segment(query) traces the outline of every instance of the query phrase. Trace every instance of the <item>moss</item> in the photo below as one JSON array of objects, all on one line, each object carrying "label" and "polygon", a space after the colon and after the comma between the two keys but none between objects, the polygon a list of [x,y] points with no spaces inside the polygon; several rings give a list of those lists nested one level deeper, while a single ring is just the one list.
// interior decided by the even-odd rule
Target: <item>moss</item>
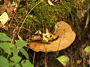
[{"label": "moss", "polygon": [[[39,29],[43,31],[45,31],[45,28],[49,28],[50,30],[53,29],[55,23],[59,21],[65,21],[71,25],[72,26],[73,26],[73,22],[76,22],[77,20],[76,21],[73,19],[77,18],[78,2],[75,0],[70,1],[68,0],[62,0],[62,3],[54,3],[54,5],[52,6],[48,4],[47,0],[36,0],[28,1],[30,0],[25,0],[26,4],[27,4],[25,8],[23,7],[24,8],[19,8],[19,13],[18,11],[19,16],[21,16],[23,17],[19,19],[22,20],[19,22],[22,22],[25,18],[27,15],[28,14],[28,16],[25,21],[25,25],[23,25],[27,28],[28,28],[34,32]],[[31,11],[29,14],[27,13],[30,11]],[[86,1],[83,2],[86,4]]]},{"label": "moss", "polygon": [[19,16],[26,16],[28,12],[26,9],[27,8],[20,8],[18,14],[19,12]]}]

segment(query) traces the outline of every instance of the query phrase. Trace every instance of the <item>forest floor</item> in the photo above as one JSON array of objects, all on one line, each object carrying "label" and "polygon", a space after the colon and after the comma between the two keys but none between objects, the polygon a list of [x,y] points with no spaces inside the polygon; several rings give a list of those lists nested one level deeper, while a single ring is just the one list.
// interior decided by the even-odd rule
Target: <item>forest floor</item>
[{"label": "forest floor", "polygon": [[[65,14],[61,12],[61,15],[58,15],[60,8],[59,10],[58,8],[54,11],[54,9],[58,6],[53,6],[53,7],[47,4],[47,2],[43,2],[42,4],[38,3],[39,0],[37,2],[36,0],[30,1],[29,2],[25,0],[26,1],[17,2],[20,3],[20,7],[19,5],[18,8],[16,7],[12,7],[11,4],[9,9],[7,6],[7,4],[10,0],[4,0],[6,1],[6,5],[5,3],[3,7],[2,5],[0,9],[0,13],[1,13],[5,11],[8,13],[11,18],[10,18],[9,22],[5,24],[8,29],[7,31],[7,28],[3,28],[0,23],[0,32],[4,32],[5,33],[16,41],[17,40],[19,39],[17,35],[18,31],[20,33],[21,39],[26,40],[24,41],[28,41],[33,33],[40,28],[42,30],[48,27],[51,31],[52,25],[56,23],[56,21],[58,22],[64,20],[70,24],[71,24],[71,26],[73,30],[76,34],[76,37],[73,43],[67,48],[63,50],[56,52],[47,52],[49,53],[41,52],[35,52],[31,49],[30,49],[27,51],[30,56],[30,60],[32,64],[34,60],[34,66],[35,67],[44,67],[45,65],[45,54],[47,54],[46,57],[47,57],[46,61],[47,63],[47,67],[89,67],[89,54],[88,54],[85,52],[84,51],[85,47],[90,46],[90,18],[87,26],[85,29],[85,26],[88,13],[90,11],[90,7],[85,14],[85,16],[80,19],[78,18],[77,17],[75,13],[74,13],[73,8],[71,9],[73,10],[68,10],[71,12],[69,13],[66,12]],[[63,55],[67,56],[69,57],[69,61],[67,65],[68,66],[63,66],[56,58]],[[48,6],[48,11],[44,12],[43,11],[46,10],[46,6]],[[59,8],[63,7],[62,6],[61,2],[59,5]],[[15,9],[18,9],[17,11],[13,13],[14,8]],[[34,53],[35,53],[35,57],[33,61]],[[34,6],[33,8],[31,8],[33,5],[30,4],[34,4]],[[52,14],[48,12],[51,11],[53,12]],[[37,8],[36,6],[39,4],[40,4]],[[66,7],[68,8],[67,10],[72,8]],[[45,6],[41,6],[44,4],[45,4]],[[28,5],[26,4],[31,3]],[[29,5],[31,5],[31,6],[30,8]],[[75,17],[74,18],[74,14],[75,14]],[[66,4],[67,0],[65,2]],[[57,5],[59,4],[57,3],[56,3]],[[28,12],[31,11],[31,13]],[[63,16],[63,17],[60,16],[64,15]],[[71,2],[69,5],[70,6]],[[77,4],[80,5],[82,4]],[[45,17],[44,15],[45,12]],[[53,14],[56,13],[55,15]],[[76,18],[77,19],[73,19],[75,18]],[[35,3],[33,2],[35,1]],[[41,11],[39,11],[40,9]],[[56,12],[57,10],[58,12]],[[51,14],[49,15],[47,14]],[[67,13],[67,17],[66,15]],[[27,17],[28,15],[28,19]],[[49,18],[47,17],[49,16]],[[52,16],[52,20],[51,18]],[[54,17],[54,21],[53,19]],[[20,32],[19,30],[20,28]],[[60,19],[57,19],[58,18]]]}]

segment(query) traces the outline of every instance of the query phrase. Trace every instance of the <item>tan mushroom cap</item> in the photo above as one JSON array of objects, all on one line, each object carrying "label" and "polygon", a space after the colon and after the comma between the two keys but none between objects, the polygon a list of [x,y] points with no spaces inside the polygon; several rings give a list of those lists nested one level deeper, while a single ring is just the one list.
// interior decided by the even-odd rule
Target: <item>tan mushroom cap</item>
[{"label": "tan mushroom cap", "polygon": [[66,23],[67,22],[61,21],[59,22],[56,23],[57,30],[55,27],[56,33],[54,34],[59,36],[59,38],[53,41],[48,44],[46,44],[35,42],[30,42],[29,48],[32,49],[37,52],[41,51],[44,52],[52,52],[59,51],[66,48],[70,46],[71,44],[75,39],[76,35],[74,31],[73,32],[71,26]]}]

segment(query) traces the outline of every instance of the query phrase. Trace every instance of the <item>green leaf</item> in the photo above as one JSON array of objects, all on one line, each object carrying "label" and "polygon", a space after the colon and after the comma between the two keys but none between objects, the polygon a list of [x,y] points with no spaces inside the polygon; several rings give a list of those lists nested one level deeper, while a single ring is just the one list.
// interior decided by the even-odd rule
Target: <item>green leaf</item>
[{"label": "green leaf", "polygon": [[59,61],[60,62],[65,66],[67,65],[67,62],[69,62],[69,58],[68,57],[63,55],[64,56],[61,56],[57,58]]},{"label": "green leaf", "polygon": [[21,67],[20,64],[16,64],[15,67]]},{"label": "green leaf", "polygon": [[17,46],[13,46],[11,50],[11,51],[13,54],[14,55],[18,55],[18,51],[16,47]]},{"label": "green leaf", "polygon": [[4,33],[0,33],[0,40],[3,41],[11,41],[13,40]]},{"label": "green leaf", "polygon": [[7,59],[7,58],[4,57],[0,55],[0,67],[9,67],[9,63]]},{"label": "green leaf", "polygon": [[14,56],[10,58],[13,62],[17,63],[20,62],[21,58],[20,56],[16,55],[14,55]]},{"label": "green leaf", "polygon": [[12,62],[8,63],[10,64],[10,67],[15,67],[13,66],[17,63]]},{"label": "green leaf", "polygon": [[0,43],[0,46],[6,53],[11,54],[11,50],[10,50],[14,45],[11,43]]},{"label": "green leaf", "polygon": [[28,60],[29,58],[28,54],[24,48],[20,48],[19,51],[24,54],[24,55]]},{"label": "green leaf", "polygon": [[30,67],[34,67],[32,63],[31,65],[31,62],[28,60],[23,60],[21,63],[22,67],[28,67],[26,66]]},{"label": "green leaf", "polygon": [[90,52],[90,46],[87,46],[84,50],[84,51],[89,52]]},{"label": "green leaf", "polygon": [[18,47],[22,47],[27,45],[28,43],[27,42],[22,40],[18,40],[16,43],[17,48]]}]

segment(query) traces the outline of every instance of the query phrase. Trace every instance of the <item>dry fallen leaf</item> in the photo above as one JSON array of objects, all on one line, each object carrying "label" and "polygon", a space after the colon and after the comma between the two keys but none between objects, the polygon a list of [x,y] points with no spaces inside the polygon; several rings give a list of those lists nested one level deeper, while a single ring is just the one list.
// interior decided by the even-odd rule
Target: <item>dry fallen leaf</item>
[{"label": "dry fallen leaf", "polygon": [[36,31],[35,35],[32,35],[31,40],[34,41],[38,40],[42,42],[43,43],[50,43],[48,42],[54,40],[58,37],[57,36],[50,33],[49,32],[47,28],[46,29],[46,33],[42,33],[40,30]]},{"label": "dry fallen leaf", "polygon": [[0,16],[0,20],[3,25],[9,20],[9,17],[7,13],[5,12]]},{"label": "dry fallen leaf", "polygon": [[[7,12],[9,16],[9,17],[13,17],[14,14],[17,8],[17,3],[15,3],[11,4],[10,0],[4,0],[4,4],[0,9],[0,13],[2,13],[6,11],[7,11]],[[13,5],[14,5],[14,6],[13,7]]]},{"label": "dry fallen leaf", "polygon": [[35,34],[39,34],[38,35],[43,33],[39,30],[35,32]]},{"label": "dry fallen leaf", "polygon": [[41,40],[41,36],[39,35],[32,35],[31,40],[34,41]]},{"label": "dry fallen leaf", "polygon": [[0,24],[0,28],[2,28],[6,30],[8,30],[8,27],[7,26],[2,24],[1,22]]},{"label": "dry fallen leaf", "polygon": [[46,33],[42,34],[42,42],[47,43],[56,39],[57,39],[58,36],[56,35],[51,34],[46,27]]},{"label": "dry fallen leaf", "polygon": [[19,40],[23,40],[21,36],[19,34],[18,36]]},{"label": "dry fallen leaf", "polygon": [[29,48],[32,49],[37,52],[39,51],[46,52],[53,52],[62,50],[70,46],[71,44],[75,39],[76,35],[74,31],[73,32],[71,26],[66,23],[67,22],[61,21],[59,22],[56,23],[56,24],[58,28],[56,31],[55,35],[59,36],[56,40],[52,41],[48,44],[41,43],[37,42],[30,42]]},{"label": "dry fallen leaf", "polygon": [[49,6],[50,5],[55,5],[49,0],[48,1]]},{"label": "dry fallen leaf", "polygon": [[45,33],[45,35],[44,35],[43,33],[42,40],[41,39],[42,43],[48,43],[49,41]]},{"label": "dry fallen leaf", "polygon": [[14,9],[14,13],[15,12],[18,6],[16,2],[13,1],[13,3],[11,5],[15,7]]}]

